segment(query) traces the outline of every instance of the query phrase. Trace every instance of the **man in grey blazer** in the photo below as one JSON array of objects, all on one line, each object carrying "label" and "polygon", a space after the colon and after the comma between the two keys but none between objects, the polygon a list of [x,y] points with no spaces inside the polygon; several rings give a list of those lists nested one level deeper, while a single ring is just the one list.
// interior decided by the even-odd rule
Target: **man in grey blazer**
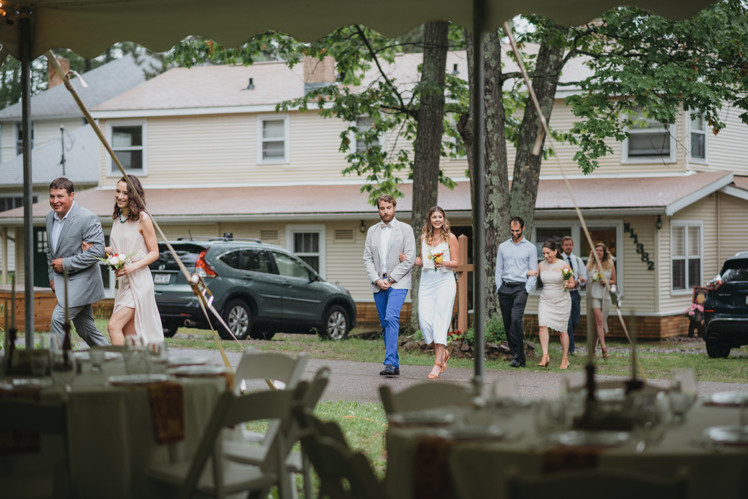
[{"label": "man in grey blazer", "polygon": [[[415,261],[416,253],[415,239],[411,226],[395,219],[396,201],[391,195],[383,195],[378,198],[377,203],[381,222],[369,228],[365,242],[364,259],[365,267],[371,286],[382,330],[382,334],[385,345],[384,369],[378,374],[385,376],[399,375],[399,358],[397,349],[398,343],[400,313],[408,291],[411,287],[411,272]],[[406,254],[406,259],[400,262],[400,254]]]},{"label": "man in grey blazer", "polygon": [[[47,257],[50,286],[57,296],[57,304],[52,314],[51,331],[60,337],[64,337],[64,316],[65,298],[63,269],[68,273],[68,313],[73,322],[78,333],[90,346],[110,344],[94,324],[92,304],[104,298],[104,290],[97,257],[105,257],[105,243],[103,231],[98,216],[74,202],[74,183],[67,178],[61,177],[52,181],[49,188],[50,196],[49,200],[52,211],[46,216],[46,226],[48,237]],[[86,251],[82,251],[81,245],[83,240],[94,245]]]}]

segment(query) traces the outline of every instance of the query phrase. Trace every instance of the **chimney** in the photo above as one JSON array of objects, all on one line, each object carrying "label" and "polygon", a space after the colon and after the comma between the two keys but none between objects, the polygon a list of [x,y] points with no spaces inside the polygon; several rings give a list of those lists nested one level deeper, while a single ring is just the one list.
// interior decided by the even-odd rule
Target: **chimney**
[{"label": "chimney", "polygon": [[304,56],[304,76],[305,94],[314,89],[334,84],[336,80],[335,63],[335,59],[330,56],[326,56],[321,60],[315,57]]},{"label": "chimney", "polygon": [[[49,67],[48,70],[48,88],[52,88],[58,85],[63,83],[53,68]],[[68,59],[62,57],[58,57],[57,59],[64,73],[67,73],[70,69],[70,63]]]}]

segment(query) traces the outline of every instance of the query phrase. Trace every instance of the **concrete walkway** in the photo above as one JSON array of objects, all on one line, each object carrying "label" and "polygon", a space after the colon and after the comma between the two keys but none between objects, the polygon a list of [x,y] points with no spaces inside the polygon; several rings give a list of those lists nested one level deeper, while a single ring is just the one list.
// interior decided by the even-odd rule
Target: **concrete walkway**
[{"label": "concrete walkway", "polygon": [[[316,371],[325,365],[331,369],[331,381],[322,398],[329,400],[379,401],[379,386],[386,383],[390,385],[394,391],[399,391],[413,384],[426,382],[426,375],[430,372],[431,366],[401,366],[401,375],[397,377],[385,378],[378,375],[383,366],[378,363],[371,363],[311,358],[307,366],[305,379],[311,379]],[[555,397],[559,394],[561,374],[557,369],[546,372],[517,369],[500,371],[488,370],[485,375],[485,383],[490,384],[500,377],[514,379],[521,397],[531,399]],[[699,382],[700,396],[722,391],[739,391],[748,393],[748,383]],[[470,385],[474,373],[472,369],[450,367],[436,382],[449,382]],[[222,360],[219,352],[215,350],[170,349],[170,355],[181,356],[208,356],[213,363],[221,364]],[[236,368],[241,354],[228,352],[227,355],[232,366]],[[649,380],[652,384],[666,386],[670,380]],[[579,371],[583,361],[579,358]],[[601,377],[601,379],[615,379],[611,377]]]}]

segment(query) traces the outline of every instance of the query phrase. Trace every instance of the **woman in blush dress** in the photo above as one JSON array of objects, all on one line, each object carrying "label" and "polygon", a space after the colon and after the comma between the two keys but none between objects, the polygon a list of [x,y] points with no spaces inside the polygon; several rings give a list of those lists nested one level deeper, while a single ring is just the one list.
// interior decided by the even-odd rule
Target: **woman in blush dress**
[{"label": "woman in blush dress", "polygon": [[[126,336],[137,335],[147,344],[164,342],[161,320],[156,303],[152,276],[148,265],[157,260],[159,255],[159,250],[153,222],[145,210],[145,206],[133,193],[124,176],[116,185],[112,228],[110,236],[110,246],[106,248],[106,254],[123,254],[128,257],[126,265],[116,271],[118,285],[115,294],[113,312],[108,325],[108,331],[113,345],[123,345]],[[144,203],[145,195],[139,179],[133,175],[127,175]]]},{"label": "woman in blush dress", "polygon": [[[587,318],[594,317],[594,323],[588,320],[588,334],[596,334],[595,348],[598,341],[599,341],[603,358],[608,358],[608,352],[605,342],[605,335],[608,331],[607,321],[610,305],[610,297],[609,288],[616,283],[616,273],[612,257],[606,245],[600,242],[594,245],[594,253],[590,255],[587,267],[588,282],[587,289]],[[598,266],[594,255],[600,260],[602,267]],[[594,331],[590,330],[594,324]]]},{"label": "woman in blush dress", "polygon": [[[548,352],[549,340],[549,328],[559,332],[562,349],[561,370],[567,369],[569,365],[568,357],[569,339],[567,329],[571,306],[571,298],[567,288],[576,286],[570,266],[562,259],[559,246],[553,240],[547,240],[542,247],[542,254],[545,260],[539,264],[538,270],[528,271],[528,275],[539,275],[543,285],[538,308],[539,335],[542,351],[542,356],[539,367],[547,367],[551,361]],[[564,279],[565,272],[570,278]]]},{"label": "woman in blush dress", "polygon": [[449,355],[446,348],[448,332],[450,327],[456,291],[454,270],[457,266],[458,244],[456,236],[452,233],[444,211],[441,207],[435,206],[429,209],[426,222],[422,230],[420,256],[416,257],[415,265],[422,266],[418,295],[418,308],[419,324],[426,343],[435,345],[435,362],[427,379],[438,379],[440,374],[445,371]]}]

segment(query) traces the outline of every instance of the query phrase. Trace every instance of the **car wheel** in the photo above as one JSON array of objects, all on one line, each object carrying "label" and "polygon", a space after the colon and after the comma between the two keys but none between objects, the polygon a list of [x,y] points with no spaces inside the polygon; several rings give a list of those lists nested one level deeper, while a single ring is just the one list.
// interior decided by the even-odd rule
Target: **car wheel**
[{"label": "car wheel", "polygon": [[164,337],[169,338],[173,337],[177,332],[179,326],[177,322],[168,322],[162,325],[162,326]]},{"label": "car wheel", "polygon": [[[224,310],[223,318],[233,334],[239,340],[247,339],[251,332],[252,322],[252,317],[251,310],[245,302],[239,299],[235,299],[228,303]],[[219,326],[220,336],[225,339],[231,339],[230,335]]]},{"label": "car wheel", "polygon": [[717,339],[706,339],[706,348],[709,358],[728,358],[731,348],[725,345],[721,340]]},{"label": "car wheel", "polygon": [[347,335],[349,330],[349,321],[347,313],[341,306],[335,305],[328,309],[324,317],[322,328],[319,333],[322,338],[337,341],[344,339]]},{"label": "car wheel", "polygon": [[276,332],[266,331],[258,331],[254,332],[250,332],[250,336],[252,339],[261,340],[268,340],[272,339],[275,333]]}]

